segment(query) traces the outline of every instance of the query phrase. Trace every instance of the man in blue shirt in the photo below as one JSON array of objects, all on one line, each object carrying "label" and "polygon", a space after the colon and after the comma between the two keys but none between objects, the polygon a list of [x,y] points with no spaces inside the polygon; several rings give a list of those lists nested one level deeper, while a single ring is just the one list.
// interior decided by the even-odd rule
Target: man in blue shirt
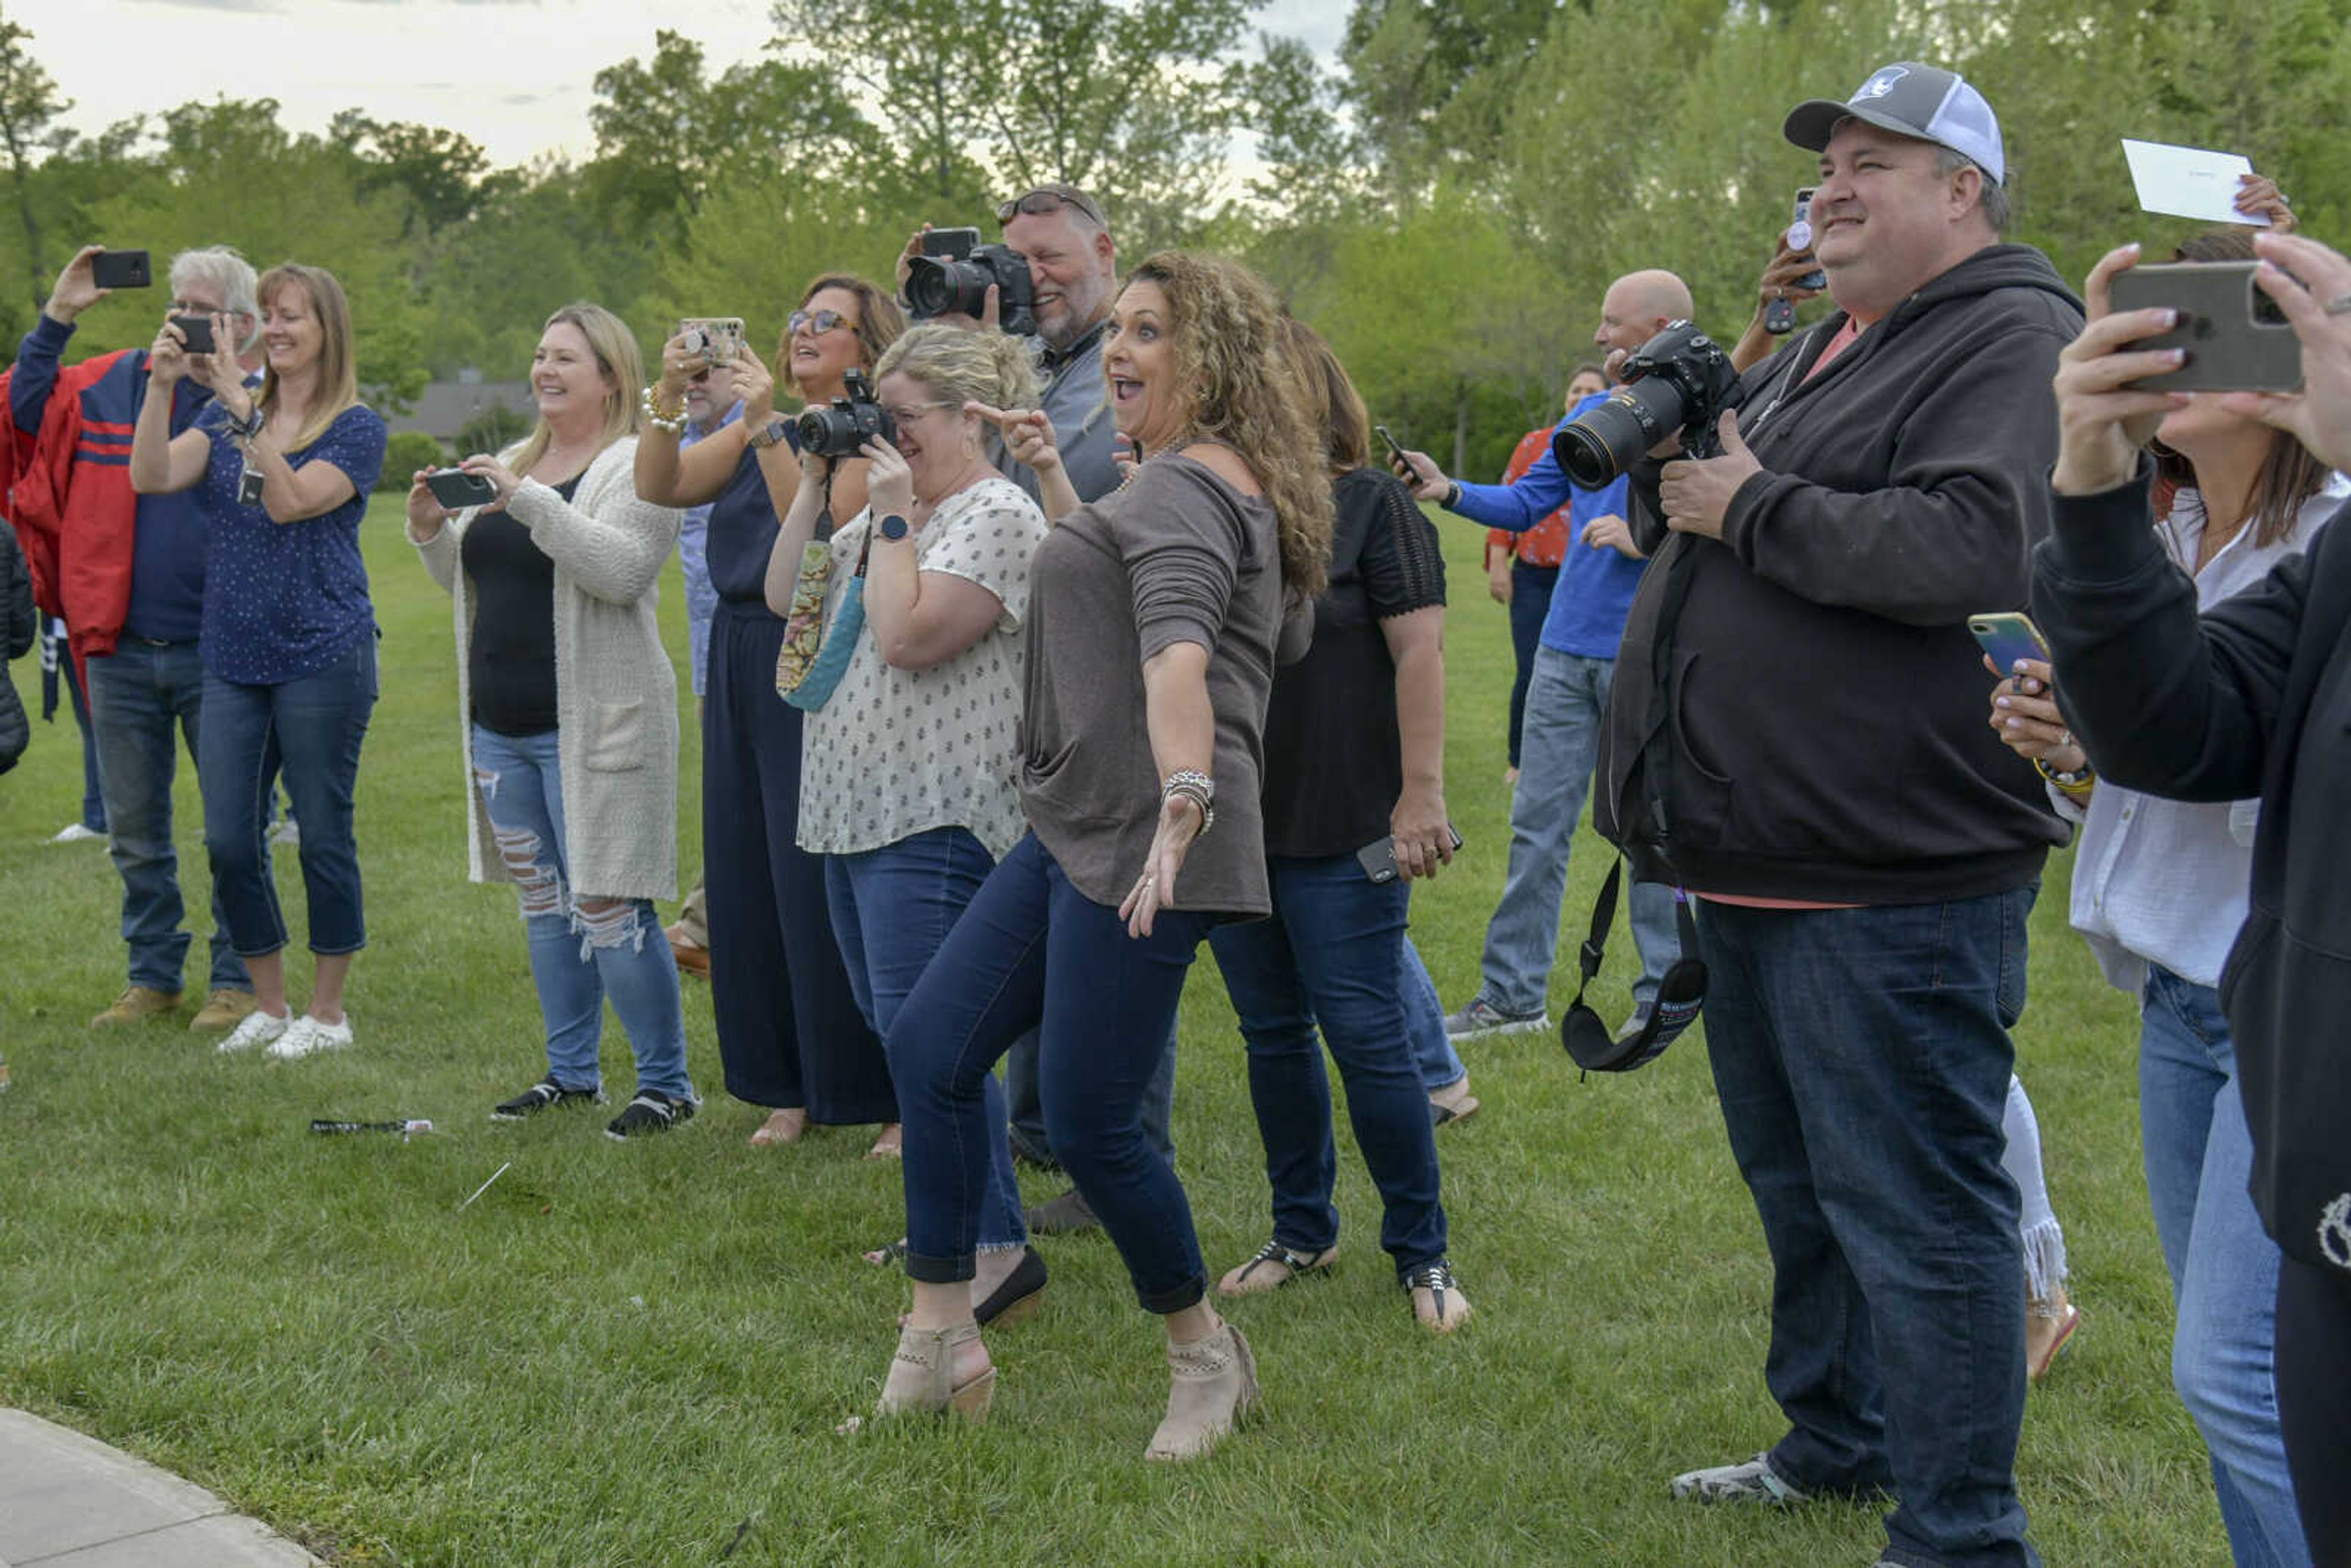
[{"label": "man in blue shirt", "polygon": [[[177,1009],[188,946],[172,835],[172,785],[175,768],[174,728],[183,733],[193,761],[200,732],[204,676],[198,651],[205,567],[205,527],[196,490],[131,497],[126,488],[116,504],[134,509],[121,559],[102,563],[107,576],[128,576],[128,598],[110,651],[87,656],[88,692],[114,862],[124,885],[121,928],[128,949],[128,987],[91,1024],[126,1024]],[[92,246],[62,270],[41,316],[22,342],[10,385],[11,413],[20,432],[40,433],[77,316],[108,294],[91,277]],[[256,271],[231,249],[182,252],[171,265],[172,314],[227,317],[247,373],[258,366]],[[63,395],[80,399],[79,440],[89,464],[127,464],[128,434],[148,388],[146,351],[118,354],[95,375],[71,374]],[[191,1027],[208,1030],[232,1028],[255,1008],[250,979],[228,942],[215,896],[208,998]],[[175,389],[171,431],[185,432],[209,406],[210,392],[187,377]],[[94,538],[93,518],[68,504],[67,522]]]},{"label": "man in blue shirt", "polygon": [[[1505,885],[1486,937],[1479,993],[1445,1020],[1454,1041],[1552,1028],[1545,1005],[1554,959],[1572,842],[1592,778],[1616,654],[1629,605],[1646,563],[1628,534],[1625,479],[1596,492],[1574,487],[1549,452],[1512,485],[1489,486],[1451,481],[1424,453],[1406,453],[1414,494],[1484,526],[1520,533],[1568,503],[1571,543],[1554,590],[1528,684]],[[1606,291],[1593,342],[1604,350],[1636,349],[1669,322],[1691,315],[1691,297],[1680,279],[1667,271],[1643,271],[1619,277]],[[1677,950],[1672,891],[1659,883],[1635,882],[1630,901],[1632,924],[1643,962],[1628,1030],[1644,1023],[1665,967]],[[1569,410],[1565,423],[1603,400],[1605,393],[1585,398]]]}]

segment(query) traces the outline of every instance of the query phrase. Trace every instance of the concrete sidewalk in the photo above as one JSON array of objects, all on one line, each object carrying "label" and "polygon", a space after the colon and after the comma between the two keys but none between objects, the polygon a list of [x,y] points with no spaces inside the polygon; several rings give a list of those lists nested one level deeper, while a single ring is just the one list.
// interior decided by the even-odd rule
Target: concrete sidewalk
[{"label": "concrete sidewalk", "polygon": [[72,1430],[15,1409],[0,1409],[0,1568],[305,1568],[319,1562],[306,1551],[248,1518],[231,1512],[220,1500],[187,1481]]}]

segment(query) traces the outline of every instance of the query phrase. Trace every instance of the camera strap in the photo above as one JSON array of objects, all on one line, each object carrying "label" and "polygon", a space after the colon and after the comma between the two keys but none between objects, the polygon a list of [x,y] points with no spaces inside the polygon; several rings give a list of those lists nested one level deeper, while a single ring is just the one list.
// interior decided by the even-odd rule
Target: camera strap
[{"label": "camera strap", "polygon": [[1657,1058],[1699,1015],[1707,988],[1708,973],[1699,953],[1695,922],[1686,890],[1676,889],[1678,956],[1667,967],[1641,1030],[1620,1039],[1585,1001],[1586,991],[1602,967],[1606,938],[1614,922],[1624,871],[1621,858],[1611,866],[1593,907],[1587,936],[1579,951],[1579,990],[1562,1017],[1560,1028],[1562,1045],[1583,1071],[1631,1071]]}]

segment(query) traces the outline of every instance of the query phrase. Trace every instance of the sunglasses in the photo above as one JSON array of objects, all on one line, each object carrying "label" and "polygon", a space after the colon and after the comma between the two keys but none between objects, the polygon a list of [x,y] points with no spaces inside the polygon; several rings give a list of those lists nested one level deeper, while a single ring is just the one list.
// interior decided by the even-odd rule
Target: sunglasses
[{"label": "sunglasses", "polygon": [[1039,215],[1053,213],[1066,206],[1074,208],[1088,217],[1098,226],[1107,229],[1106,220],[1095,204],[1074,187],[1066,185],[1040,186],[1022,196],[1003,202],[997,209],[996,215],[999,226],[1008,224],[1017,214]]},{"label": "sunglasses", "polygon": [[794,310],[788,318],[788,330],[795,335],[806,328],[817,336],[845,327],[853,329],[858,326],[855,321],[832,309],[806,310]]},{"label": "sunglasses", "polygon": [[1561,1021],[1562,1044],[1577,1066],[1584,1071],[1631,1071],[1656,1059],[1698,1018],[1707,988],[1708,970],[1700,957],[1696,927],[1686,890],[1677,889],[1677,922],[1681,955],[1666,970],[1643,1029],[1620,1040],[1603,1018],[1584,1001],[1584,993],[1601,967],[1605,939],[1614,921],[1624,869],[1622,860],[1611,867],[1594,907],[1589,934],[1580,951],[1580,988]]}]

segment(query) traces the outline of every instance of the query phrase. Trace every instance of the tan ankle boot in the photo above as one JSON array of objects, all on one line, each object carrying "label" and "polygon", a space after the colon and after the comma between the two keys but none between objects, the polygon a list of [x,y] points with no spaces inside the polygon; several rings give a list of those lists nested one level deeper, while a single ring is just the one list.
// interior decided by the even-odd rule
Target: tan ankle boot
[{"label": "tan ankle boot", "polygon": [[977,1324],[968,1322],[944,1329],[902,1328],[899,1343],[875,1414],[881,1417],[909,1412],[944,1413],[950,1409],[978,1425],[986,1420],[997,1377],[996,1368],[987,1364],[959,1385],[954,1381],[956,1352],[960,1345],[979,1340]]},{"label": "tan ankle boot", "polygon": [[1228,1322],[1206,1338],[1188,1343],[1168,1343],[1167,1354],[1172,1377],[1167,1411],[1145,1454],[1150,1459],[1184,1460],[1207,1454],[1259,1396],[1252,1354],[1238,1328]]}]

